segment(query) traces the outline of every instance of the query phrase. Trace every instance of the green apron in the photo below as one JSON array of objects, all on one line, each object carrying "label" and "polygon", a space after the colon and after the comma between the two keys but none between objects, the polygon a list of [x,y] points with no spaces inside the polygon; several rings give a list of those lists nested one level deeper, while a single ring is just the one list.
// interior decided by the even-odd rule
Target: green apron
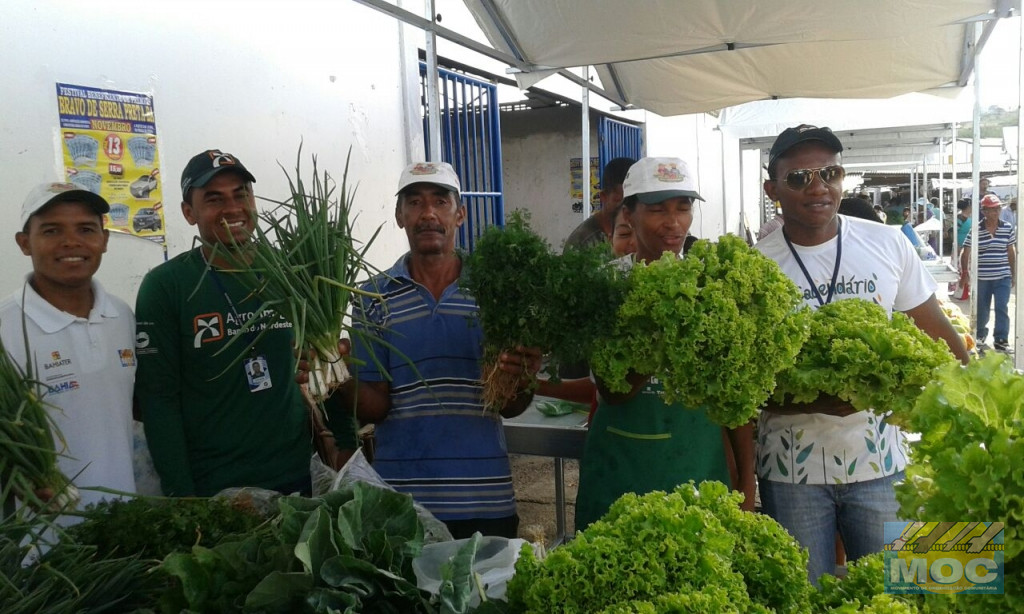
[{"label": "green apron", "polygon": [[703,409],[691,410],[678,403],[667,406],[662,399],[660,383],[653,377],[634,398],[622,405],[607,405],[602,401],[595,412],[587,437],[580,466],[580,479],[575,511],[575,529],[582,530],[605,514],[613,502],[626,492],[643,494],[656,490],[671,491],[678,485],[692,479],[698,483],[705,480],[716,480],[730,485],[729,473],[723,444],[722,427],[711,422]]}]

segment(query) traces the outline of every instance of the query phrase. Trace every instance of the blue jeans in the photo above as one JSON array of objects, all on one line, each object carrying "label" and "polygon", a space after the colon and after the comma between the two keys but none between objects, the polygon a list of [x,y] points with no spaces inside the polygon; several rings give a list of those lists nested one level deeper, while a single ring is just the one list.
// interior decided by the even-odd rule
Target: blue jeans
[{"label": "blue jeans", "polygon": [[994,300],[995,324],[993,335],[994,341],[1008,341],[1009,329],[1008,303],[1011,292],[1011,277],[1006,277],[996,280],[977,280],[977,343],[983,343],[987,337],[990,311]]},{"label": "blue jeans", "polygon": [[760,496],[763,511],[782,525],[809,553],[808,573],[810,581],[816,585],[821,575],[827,573],[834,575],[836,558],[835,537],[837,530],[841,536],[848,559],[853,560],[884,549],[884,522],[900,521],[897,514],[899,508],[894,495],[894,484],[903,481],[905,473],[901,471],[890,476],[857,483],[829,485],[797,484],[764,480],[759,481]]}]

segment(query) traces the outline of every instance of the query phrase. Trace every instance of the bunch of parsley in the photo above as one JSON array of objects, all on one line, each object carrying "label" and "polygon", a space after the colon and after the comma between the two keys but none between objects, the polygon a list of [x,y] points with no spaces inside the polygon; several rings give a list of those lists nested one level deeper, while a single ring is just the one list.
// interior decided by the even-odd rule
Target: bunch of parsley
[{"label": "bunch of parsley", "polygon": [[934,340],[916,326],[910,318],[899,312],[893,313],[891,320],[883,308],[866,300],[848,299],[827,304],[815,311],[810,323],[810,334],[792,367],[779,374],[773,398],[780,403],[788,402],[807,403],[815,400],[820,394],[831,395],[849,402],[858,410],[874,409],[899,415],[910,410],[923,387],[930,382],[937,367],[956,362],[944,342]]},{"label": "bunch of parsley", "polygon": [[625,379],[629,371],[657,377],[663,384],[666,403],[680,401],[690,407],[707,406],[710,419],[729,428],[743,425],[753,418],[774,389],[776,372],[791,366],[807,334],[807,311],[799,308],[802,300],[797,288],[774,262],[751,248],[739,237],[725,235],[716,243],[698,240],[682,260],[667,252],[660,260],[644,265],[638,263],[629,274],[629,292],[618,314],[612,333],[600,342],[591,358],[591,367],[612,392],[627,392],[631,388]]},{"label": "bunch of parsley", "polygon": [[545,371],[556,379],[559,365],[582,362],[587,359],[597,339],[613,326],[617,307],[625,295],[625,280],[617,268],[610,265],[611,253],[606,245],[585,249],[570,249],[560,256],[529,225],[528,213],[515,210],[504,227],[490,227],[478,240],[463,275],[463,286],[476,298],[485,344],[484,369],[485,379],[500,353],[519,346],[538,347],[548,355]]},{"label": "bunch of parsley", "polygon": [[657,612],[680,611],[721,612],[773,611],[785,612],[804,611],[812,588],[806,576],[807,554],[781,526],[767,516],[740,510],[741,497],[719,482],[703,482],[697,489],[691,481],[668,493],[657,491],[641,496],[627,493],[611,506],[608,513],[567,544],[552,551],[544,560],[538,560],[527,544],[516,564],[516,573],[508,585],[509,604],[513,611],[533,613],[570,612]]}]

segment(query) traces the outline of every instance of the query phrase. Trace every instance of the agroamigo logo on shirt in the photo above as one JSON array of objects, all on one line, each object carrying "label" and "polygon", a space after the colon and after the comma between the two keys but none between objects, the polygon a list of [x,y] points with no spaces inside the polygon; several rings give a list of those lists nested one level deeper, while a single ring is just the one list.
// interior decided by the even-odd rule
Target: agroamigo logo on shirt
[{"label": "agroamigo logo on shirt", "polygon": [[193,321],[194,343],[194,348],[199,349],[202,344],[216,341],[224,338],[223,317],[220,313],[208,313],[196,315]]}]

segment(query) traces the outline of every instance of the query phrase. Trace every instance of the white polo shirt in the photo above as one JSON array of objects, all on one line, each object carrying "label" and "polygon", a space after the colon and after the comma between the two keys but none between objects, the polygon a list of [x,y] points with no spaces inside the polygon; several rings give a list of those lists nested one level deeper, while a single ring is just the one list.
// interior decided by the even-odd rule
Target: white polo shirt
[{"label": "white polo shirt", "polygon": [[135,493],[133,465],[132,398],[136,363],[134,346],[135,320],[131,309],[121,300],[106,293],[97,281],[93,280],[94,305],[87,319],[61,311],[46,301],[28,284],[0,303],[0,337],[10,356],[24,369],[26,362],[25,342],[22,325],[22,302],[24,297],[24,319],[32,360],[34,377],[47,386],[42,399],[61,410],[50,412],[67,444],[66,456],[58,457],[59,468],[81,491],[81,507],[111,496],[104,493],[81,489],[95,485]]}]

